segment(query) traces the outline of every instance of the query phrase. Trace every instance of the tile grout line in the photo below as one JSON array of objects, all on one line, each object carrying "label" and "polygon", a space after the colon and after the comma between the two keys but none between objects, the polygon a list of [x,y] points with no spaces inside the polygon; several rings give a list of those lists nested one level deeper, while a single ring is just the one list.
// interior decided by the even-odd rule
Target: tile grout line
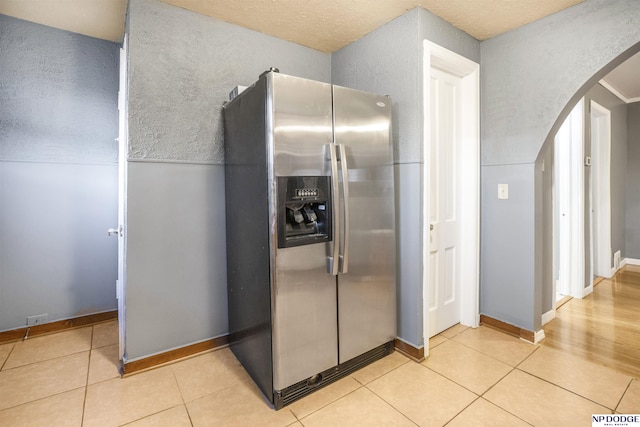
[{"label": "tile grout line", "polygon": [[[467,387],[449,378],[429,367],[421,363],[421,365],[444,378],[478,396],[474,400],[444,425],[448,424],[465,410],[478,400],[482,399],[520,420],[530,425],[532,424],[517,415],[498,405],[483,397],[492,389],[505,378],[510,374],[517,369],[517,367],[538,350],[539,347],[536,348],[521,361],[516,366],[512,366],[485,353],[481,352],[474,348],[464,345],[468,348],[502,363],[510,368],[510,370],[482,393],[478,394]],[[465,344],[459,343],[457,343],[463,345]]]},{"label": "tile grout line", "polygon": [[[7,372],[16,369],[18,369],[33,365],[50,361],[64,358],[70,356],[75,355],[86,352],[91,350],[91,342],[92,338],[90,339],[89,349],[80,350],[56,356],[41,360],[38,360],[5,369],[7,363],[8,363],[10,355],[14,352],[16,348],[16,344],[24,342],[25,341],[21,341],[15,342],[10,353],[7,357],[0,370]],[[40,336],[32,337],[31,343],[35,340],[40,338]],[[81,328],[75,328],[78,329],[93,327],[91,326],[84,326]],[[53,333],[49,335],[54,335],[57,333]],[[68,331],[62,331],[63,333]]]},{"label": "tile grout line", "polygon": [[[302,423],[302,420],[321,410],[338,401],[352,394],[358,390],[362,388],[366,388],[366,386],[356,379],[350,376],[344,378],[352,378],[360,386],[355,389],[336,399],[324,405],[319,408],[314,410],[308,414],[303,417],[299,417],[294,413],[290,409],[290,411],[298,421]],[[292,402],[293,405],[296,402]]]},{"label": "tile grout line", "polygon": [[[490,328],[490,329],[508,337],[514,338],[518,342],[523,342],[534,346],[534,350],[527,355],[523,360],[519,362],[514,366],[513,366],[508,363],[493,356],[492,354],[486,353],[475,348],[462,342],[455,340],[451,339],[449,340],[453,342],[464,346],[475,351],[507,365],[511,367],[516,367],[534,353],[542,345],[538,344],[534,344],[529,342],[525,340],[520,339],[499,330]],[[480,325],[478,328],[470,328],[467,330],[476,329],[480,329]]]},{"label": "tile grout line", "polygon": [[[603,404],[596,401],[564,387],[560,385],[538,376],[525,370],[520,368],[520,365],[528,359],[540,348],[543,346],[539,346],[538,348],[519,363],[514,369],[516,369],[520,372],[527,374],[559,388],[575,395],[598,405],[614,412],[615,410],[608,407]],[[628,388],[633,380],[633,377],[629,376],[631,379],[625,390],[622,394],[616,406],[617,407],[624,396]],[[620,373],[612,369],[616,373],[620,374]]]},{"label": "tile grout line", "polygon": [[58,356],[53,357],[48,359],[40,360],[21,365],[2,370],[2,372],[7,372],[35,365],[52,361],[65,358],[71,356],[77,355],[82,353],[91,352],[91,348],[86,350],[82,350]]},{"label": "tile grout line", "polygon": [[[400,410],[381,396],[377,394],[374,390],[372,390],[365,386],[362,386],[365,388],[375,396],[388,405],[395,411],[405,418],[411,423],[417,426],[419,426],[419,424],[411,419]],[[372,380],[370,383],[373,382]],[[418,362],[413,362],[416,363]],[[379,377],[380,378],[383,376]]]},{"label": "tile grout line", "polygon": [[[422,363],[410,360],[379,377],[369,382],[369,384],[380,378],[388,374],[409,362],[415,363],[423,368],[427,369],[437,375],[461,387],[475,395],[476,397],[450,420],[445,423],[445,425],[449,423],[463,411],[474,402],[481,397],[479,395],[465,387],[450,379],[440,373],[435,371]],[[378,397],[393,408],[395,410],[400,413],[412,423],[418,425],[417,423],[412,420],[406,415],[393,405],[375,392],[376,391],[372,390],[365,385],[362,385],[368,390]]]},{"label": "tile grout line", "polygon": [[481,396],[476,395],[476,398],[463,408],[450,419],[443,424],[443,427],[445,427],[448,425],[463,412],[481,398]]},{"label": "tile grout line", "polygon": [[[366,388],[365,386],[360,383],[356,380],[361,385],[357,388],[351,391],[337,399],[334,400],[325,405],[324,405],[301,418],[297,417],[293,411],[291,411],[295,418],[300,422],[315,413],[346,397],[354,393],[358,390],[362,388]],[[295,403],[294,401],[292,404]]]},{"label": "tile grout line", "polygon": [[364,388],[371,392],[375,395],[379,397],[397,411],[398,410],[379,396],[372,390],[367,387],[367,385],[373,382],[394,371],[404,365],[411,362],[420,364],[407,358],[407,360],[399,365],[379,376],[373,379],[366,384],[363,383],[356,378],[352,376],[352,374],[344,378],[350,378],[354,380],[360,386],[355,389],[344,395],[328,403],[313,411],[301,418],[297,417],[293,411],[291,411],[295,418],[302,424],[302,420],[308,417],[326,407],[352,394],[358,390]]},{"label": "tile grout line", "polygon": [[0,412],[11,410],[17,408],[47,399],[67,393],[84,388],[86,387],[82,386],[80,387],[79,387],[63,391],[46,396],[40,397],[36,399],[29,401],[21,403],[17,405],[1,409],[0,408]]},{"label": "tile grout line", "polygon": [[608,410],[615,411],[608,407],[603,404],[596,401],[564,387],[558,384],[552,382],[544,378],[542,378],[536,375],[518,368],[514,368],[520,372],[527,375],[531,376],[558,388],[568,392],[578,397],[593,403],[602,407]]},{"label": "tile grout line", "polygon": [[9,359],[15,348],[15,343],[13,343],[8,355],[7,356],[0,367],[0,371],[3,371],[5,366]]},{"label": "tile grout line", "polygon": [[[118,427],[124,427],[137,422],[151,417],[164,412],[167,411],[174,409],[181,406],[185,406],[185,411],[186,409],[186,405],[184,404],[177,404],[179,405],[172,406],[161,410],[156,412],[151,413],[140,418],[135,419],[119,425]],[[189,415],[189,414],[187,410],[187,415],[188,415],[191,426],[193,427],[193,424]]]},{"label": "tile grout line", "polygon": [[[189,420],[190,425],[193,427],[193,421],[183,394],[183,391],[177,378],[175,371],[172,366],[171,364],[167,366],[170,370],[174,379],[182,401],[182,405],[184,408],[186,413]],[[173,406],[172,408],[164,409],[167,410],[174,408]],[[176,407],[180,405],[176,405],[175,407]],[[152,414],[150,415],[154,415],[156,414]]]},{"label": "tile grout line", "polygon": [[[448,424],[463,411],[470,406],[479,399],[484,397],[484,395],[497,385],[501,381],[514,371],[516,370],[516,368],[503,362],[502,362],[510,368],[510,370],[506,374],[501,377],[493,384],[483,392],[479,394],[465,386],[451,379],[429,367],[424,365],[423,366],[438,375],[468,391],[478,396],[468,405],[453,418],[446,423]],[[510,414],[528,424],[531,425],[530,423],[515,414],[496,404],[487,399],[483,399],[502,410]],[[481,354],[486,355],[486,354],[479,352]]]},{"label": "tile grout line", "polygon": [[[532,425],[531,423],[514,413],[484,397],[486,393],[487,393],[491,390],[499,383],[503,380],[509,375],[515,371],[516,371],[517,367],[511,367],[511,370],[497,381],[480,395],[479,397],[491,404],[502,410],[527,424]],[[521,363],[533,354],[537,349],[520,362]]]},{"label": "tile grout line", "polygon": [[91,331],[89,343],[89,352],[87,366],[87,374],[85,382],[83,403],[82,408],[81,426],[84,425],[85,419],[85,414],[87,397],[89,384],[88,383],[90,373],[91,363],[91,357],[93,349],[93,342],[94,328],[95,327],[91,326]]},{"label": "tile grout line", "polygon": [[[172,366],[173,365],[168,365],[169,368],[172,374],[177,387],[181,397],[182,402],[182,406],[184,406],[185,411],[189,420],[190,425],[193,427],[193,421],[183,394],[182,387],[181,389],[180,383],[177,378],[175,371]],[[179,406],[178,404],[176,407]],[[168,408],[170,409],[174,408],[172,407],[173,408]]]},{"label": "tile grout line", "polygon": [[618,408],[624,397],[628,391],[631,385],[634,380],[634,378],[631,378],[630,382],[629,380],[629,383],[625,389],[625,390],[620,398],[613,411],[615,413]]}]

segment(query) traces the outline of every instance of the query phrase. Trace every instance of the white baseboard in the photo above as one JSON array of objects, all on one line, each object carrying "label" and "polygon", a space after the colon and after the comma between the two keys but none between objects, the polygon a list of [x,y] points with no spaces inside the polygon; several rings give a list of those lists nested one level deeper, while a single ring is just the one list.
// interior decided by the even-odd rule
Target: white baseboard
[{"label": "white baseboard", "polygon": [[629,265],[633,265],[640,266],[640,259],[624,258],[623,258],[621,262],[621,267],[628,264]]},{"label": "white baseboard", "polygon": [[534,344],[536,344],[543,340],[545,338],[545,334],[543,329],[540,330],[535,332],[534,337]]},{"label": "white baseboard", "polygon": [[543,326],[552,320],[556,317],[556,310],[554,309],[552,309],[542,314],[541,324]]},{"label": "white baseboard", "polygon": [[593,284],[590,285],[584,288],[583,294],[583,298],[592,293],[593,293],[593,288],[594,290]]}]

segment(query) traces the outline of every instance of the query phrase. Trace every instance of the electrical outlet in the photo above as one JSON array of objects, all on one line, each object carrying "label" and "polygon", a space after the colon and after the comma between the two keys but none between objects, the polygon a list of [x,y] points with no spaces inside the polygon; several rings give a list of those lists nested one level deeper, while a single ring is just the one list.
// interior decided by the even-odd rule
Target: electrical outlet
[{"label": "electrical outlet", "polygon": [[39,314],[41,315],[36,315],[27,317],[27,326],[42,324],[47,322],[48,314]]}]

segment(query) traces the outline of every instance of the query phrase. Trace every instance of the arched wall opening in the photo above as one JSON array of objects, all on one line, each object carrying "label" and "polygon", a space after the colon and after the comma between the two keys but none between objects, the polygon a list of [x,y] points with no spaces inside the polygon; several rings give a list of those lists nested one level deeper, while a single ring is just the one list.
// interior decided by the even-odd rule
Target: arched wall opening
[{"label": "arched wall opening", "polygon": [[[573,109],[598,82],[618,66],[640,51],[640,42],[636,44],[622,53],[595,73],[591,78],[580,87],[567,103],[551,128],[540,151],[536,160],[537,169],[545,169],[548,173],[541,173],[536,182],[536,208],[542,214],[536,217],[537,228],[541,230],[541,238],[536,249],[536,254],[541,263],[541,283],[535,284],[541,287],[540,317],[553,310],[554,288],[557,265],[554,266],[554,226],[553,199],[555,195],[553,190],[554,180],[552,176],[554,161],[554,139],[559,130]],[[584,230],[586,238],[584,251],[586,256],[590,256],[589,240],[591,231],[587,222]],[[589,126],[585,126],[585,143],[590,139]],[[585,167],[585,178],[584,185],[588,186],[589,177]],[[591,283],[590,274],[585,274],[585,279]],[[585,221],[587,221],[589,213],[585,213]],[[591,157],[589,153],[584,153],[584,156]],[[586,282],[580,286],[588,287]],[[585,204],[585,210],[589,208]]]},{"label": "arched wall opening", "polygon": [[[481,251],[480,314],[510,324],[535,334],[541,331],[543,279],[548,276],[544,249],[551,244],[546,240],[552,230],[546,230],[544,188],[548,175],[542,172],[542,163],[551,146],[548,141],[556,132],[577,100],[601,77],[640,49],[640,3],[635,0],[587,0],[570,8],[481,43]],[[509,200],[499,199],[497,189],[506,183],[509,187]]]}]

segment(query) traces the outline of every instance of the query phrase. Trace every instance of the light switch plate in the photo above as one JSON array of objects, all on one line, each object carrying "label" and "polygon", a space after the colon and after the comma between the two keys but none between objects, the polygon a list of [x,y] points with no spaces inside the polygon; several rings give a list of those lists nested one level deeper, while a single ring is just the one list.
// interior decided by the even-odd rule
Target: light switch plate
[{"label": "light switch plate", "polygon": [[508,184],[498,184],[498,199],[502,200],[506,200],[510,197],[509,196]]}]

